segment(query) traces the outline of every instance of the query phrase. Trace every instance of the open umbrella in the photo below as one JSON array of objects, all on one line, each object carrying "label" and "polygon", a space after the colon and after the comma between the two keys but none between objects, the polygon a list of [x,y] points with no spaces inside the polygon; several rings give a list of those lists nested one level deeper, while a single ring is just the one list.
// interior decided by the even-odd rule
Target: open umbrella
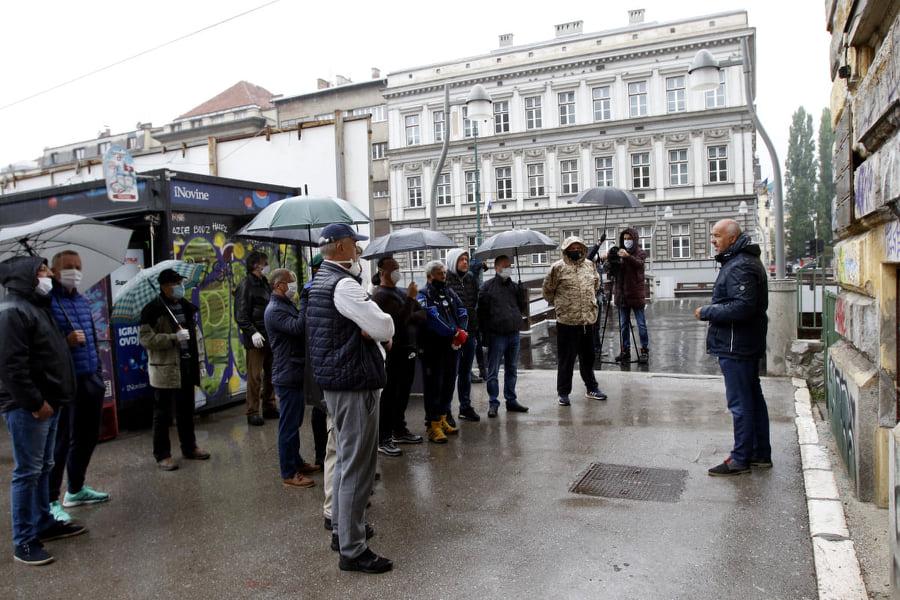
[{"label": "open umbrella", "polygon": [[371,221],[368,216],[349,202],[336,197],[316,197],[298,196],[285,199],[271,204],[265,208],[249,223],[241,230],[248,234],[264,230],[270,231],[301,228],[306,228],[310,233],[313,229],[334,223],[361,224]]},{"label": "open umbrella", "polygon": [[188,288],[198,285],[203,278],[206,267],[203,263],[192,263],[176,260],[162,261],[151,267],[143,269],[123,286],[113,305],[111,321],[115,323],[128,322],[134,322],[138,319],[143,308],[161,292],[157,280],[159,273],[165,269],[171,269],[185,277],[184,286]]},{"label": "open umbrella", "polygon": [[293,244],[310,247],[318,247],[321,234],[321,228],[276,230],[260,230],[248,231],[246,226],[235,232],[235,237],[263,242],[276,243]]},{"label": "open umbrella", "polygon": [[518,256],[520,249],[529,253],[539,253],[556,249],[557,245],[551,238],[539,232],[528,229],[514,229],[495,234],[484,241],[475,251],[474,258],[495,258],[502,255],[514,254],[516,260],[517,276],[521,279]]},{"label": "open umbrella", "polygon": [[0,261],[19,255],[36,255],[48,259],[61,250],[72,250],[78,253],[82,260],[82,289],[87,289],[123,264],[130,239],[133,232],[128,229],[107,224],[84,216],[71,214],[59,214],[25,225],[0,228]]},{"label": "open umbrella", "polygon": [[609,186],[595,187],[586,189],[579,194],[575,200],[577,204],[592,204],[604,209],[603,237],[605,237],[608,209],[613,208],[637,208],[641,207],[641,203],[635,195],[629,191]]},{"label": "open umbrella", "polygon": [[401,252],[410,252],[419,250],[453,248],[457,247],[456,243],[445,234],[426,229],[412,228],[403,228],[374,239],[370,242],[361,258],[375,259]]}]

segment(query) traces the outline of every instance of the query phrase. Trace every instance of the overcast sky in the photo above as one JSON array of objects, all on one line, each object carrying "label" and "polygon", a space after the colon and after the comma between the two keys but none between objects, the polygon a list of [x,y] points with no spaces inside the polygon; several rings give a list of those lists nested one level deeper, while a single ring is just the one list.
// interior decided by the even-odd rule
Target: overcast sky
[{"label": "overcast sky", "polygon": [[[268,7],[40,97],[0,111],[0,165],[38,157],[43,148],[91,139],[107,125],[115,132],[131,130],[138,121],[162,125],[244,78],[277,94],[291,95],[313,90],[318,76],[331,80],[339,73],[357,81],[369,79],[371,66],[385,72],[487,52],[498,46],[498,34],[514,32],[516,45],[553,38],[553,24],[582,19],[585,33],[626,26],[628,8],[646,8],[646,21],[664,21],[746,8],[751,26],[757,29],[758,106],[761,119],[772,137],[783,164],[791,115],[801,104],[814,115],[816,129],[819,115],[829,101],[828,46],[822,0],[636,0],[628,4],[607,0],[511,3],[464,0],[440,3],[411,0],[380,2],[307,2],[300,0],[282,0]],[[77,3],[5,2],[2,10],[4,26],[0,41],[0,54],[4,59],[0,106],[257,6],[267,0],[133,0],[118,3],[83,0]],[[770,172],[764,147],[759,139],[758,150],[766,177]],[[440,16],[437,6],[447,7]]]}]

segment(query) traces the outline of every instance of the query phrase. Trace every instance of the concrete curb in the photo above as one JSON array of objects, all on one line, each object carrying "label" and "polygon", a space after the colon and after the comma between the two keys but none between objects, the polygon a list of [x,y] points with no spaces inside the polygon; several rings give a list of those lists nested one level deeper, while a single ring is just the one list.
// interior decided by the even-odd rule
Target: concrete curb
[{"label": "concrete curb", "polygon": [[794,395],[797,430],[808,509],[810,534],[813,548],[818,590],[820,600],[864,600],[868,598],[854,544],[850,538],[841,501],[828,455],[819,443],[818,435],[811,411],[810,393],[803,379],[791,378],[796,391]]}]

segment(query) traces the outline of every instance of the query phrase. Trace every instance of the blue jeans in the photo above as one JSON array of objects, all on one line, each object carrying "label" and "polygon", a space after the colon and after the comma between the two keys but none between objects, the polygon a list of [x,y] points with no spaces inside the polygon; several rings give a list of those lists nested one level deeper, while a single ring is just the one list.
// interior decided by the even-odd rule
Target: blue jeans
[{"label": "blue jeans", "polygon": [[739,466],[747,466],[752,458],[771,459],[768,413],[759,378],[759,360],[745,360],[720,357],[719,362],[725,381],[727,405],[733,417],[734,437],[734,448],[731,454],[731,460]]},{"label": "blue jeans", "polygon": [[57,413],[45,420],[36,420],[29,411],[22,409],[15,409],[3,414],[10,434],[15,465],[12,473],[10,498],[11,506],[13,542],[17,547],[37,539],[40,532],[53,524],[53,518],[49,511],[49,480],[54,461],[54,448],[58,418]]},{"label": "blue jeans", "polygon": [[499,406],[499,383],[498,378],[501,360],[503,360],[504,374],[503,396],[507,404],[517,403],[517,396],[515,390],[517,379],[517,362],[520,344],[519,332],[506,335],[497,335],[491,334],[488,338],[487,370],[486,387],[489,397],[490,406]]},{"label": "blue jeans", "polygon": [[631,344],[629,324],[630,318],[630,313],[633,311],[638,329],[639,337],[642,348],[649,348],[649,340],[644,309],[640,308],[619,307],[620,325],[620,334],[622,342],[621,346],[622,350],[630,349]]},{"label": "blue jeans", "polygon": [[303,460],[300,454],[300,442],[299,429],[302,425],[305,403],[302,389],[289,387],[275,386],[275,391],[280,404],[280,409],[278,429],[278,448],[280,468],[282,479],[288,479],[294,476],[302,465]]},{"label": "blue jeans", "polygon": [[468,337],[466,344],[461,347],[458,354],[459,360],[457,370],[457,391],[460,411],[464,410],[471,407],[471,371],[476,354],[477,344],[476,334]]}]

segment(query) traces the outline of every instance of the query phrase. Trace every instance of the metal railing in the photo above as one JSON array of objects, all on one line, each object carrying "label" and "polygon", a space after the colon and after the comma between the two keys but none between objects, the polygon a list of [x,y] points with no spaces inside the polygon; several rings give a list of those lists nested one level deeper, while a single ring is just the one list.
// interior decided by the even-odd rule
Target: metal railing
[{"label": "metal railing", "polygon": [[[801,268],[795,271],[797,286],[797,311],[798,337],[805,339],[813,339],[820,338],[823,334],[823,326],[827,319],[825,307],[827,292],[837,293],[837,283],[834,279],[831,269],[820,268],[813,264]],[[831,326],[833,327],[833,312],[830,319]]]}]

